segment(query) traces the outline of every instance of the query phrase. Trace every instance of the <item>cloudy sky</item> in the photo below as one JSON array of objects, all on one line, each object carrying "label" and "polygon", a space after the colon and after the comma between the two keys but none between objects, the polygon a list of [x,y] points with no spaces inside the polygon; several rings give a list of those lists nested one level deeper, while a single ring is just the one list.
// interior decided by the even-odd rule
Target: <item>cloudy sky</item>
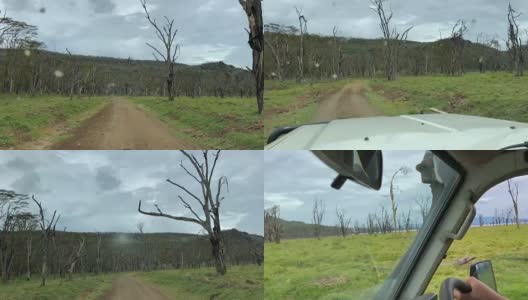
[{"label": "cloudy sky", "polygon": [[[7,12],[10,17],[38,26],[41,40],[46,43],[49,50],[63,52],[67,48],[73,53],[79,54],[141,59],[153,59],[152,52],[144,43],[159,44],[138,0],[0,0],[0,9]],[[195,64],[221,60],[229,64],[243,67],[251,65],[251,50],[247,43],[248,36],[245,29],[248,25],[246,16],[237,0],[147,0],[151,15],[161,23],[164,15],[175,19],[175,25],[179,30],[177,41],[181,46],[180,63]],[[45,13],[41,13],[41,8],[45,9]]]},{"label": "cloudy sky", "polygon": [[[335,212],[336,208],[345,209],[347,213],[352,219],[364,224],[367,214],[379,211],[382,205],[389,209],[390,201],[388,197],[390,176],[402,166],[410,168],[411,172],[407,175],[399,175],[395,181],[398,188],[396,194],[400,212],[411,210],[416,219],[420,216],[419,207],[414,200],[431,194],[429,186],[421,183],[421,174],[414,169],[422,160],[425,152],[384,152],[384,172],[383,185],[381,191],[372,191],[348,181],[340,191],[333,189],[329,186],[337,174],[314,156],[310,151],[267,151],[265,155],[265,189],[264,204],[266,208],[276,205],[280,205],[282,219],[311,223],[311,212],[314,199],[322,199],[326,206],[325,224],[334,226],[337,222]],[[477,206],[478,212],[486,216],[493,216],[495,208],[503,209],[506,205],[510,208],[511,204],[504,184],[491,189]],[[520,200],[521,216],[528,217],[528,177],[515,179],[520,184]]]},{"label": "cloudy sky", "polygon": [[[498,33],[500,41],[506,38],[507,22],[506,16],[508,0],[467,0],[463,1],[455,0],[387,0],[394,13],[393,22],[400,28],[415,27],[409,34],[409,40],[426,41],[431,41],[439,39],[441,31],[444,38],[448,35],[457,19],[464,19],[469,22],[475,20],[470,29],[469,37],[474,40],[480,31],[493,35]],[[308,21],[308,29],[310,33],[317,33],[331,35],[333,27],[337,25],[340,29],[341,35],[351,37],[376,38],[381,36],[377,15],[370,8],[370,0],[269,0],[263,1],[265,22],[299,26],[295,7],[301,8]],[[528,28],[528,2],[524,0],[511,0],[512,4],[517,10],[526,13],[519,19],[521,27]]]},{"label": "cloudy sky", "polygon": [[[138,222],[145,222],[145,232],[172,232],[197,233],[201,230],[199,225],[142,215],[137,212],[138,201],[143,200],[143,210],[155,210],[153,204],[157,204],[164,212],[179,215],[191,216],[178,200],[177,195],[185,195],[164,180],[170,179],[189,188],[198,195],[199,190],[196,183],[178,166],[184,157],[179,151],[148,151],[144,152],[106,151],[75,152],[53,151],[20,152],[14,151],[0,151],[0,189],[13,190],[19,193],[34,194],[51,214],[55,209],[61,214],[60,227],[67,227],[68,231],[87,232],[97,231],[114,232],[135,232]],[[237,228],[242,231],[258,234],[263,234],[263,153],[259,151],[224,151],[216,172],[216,176],[227,176],[229,180],[229,190],[222,205],[221,216],[223,229]]]}]

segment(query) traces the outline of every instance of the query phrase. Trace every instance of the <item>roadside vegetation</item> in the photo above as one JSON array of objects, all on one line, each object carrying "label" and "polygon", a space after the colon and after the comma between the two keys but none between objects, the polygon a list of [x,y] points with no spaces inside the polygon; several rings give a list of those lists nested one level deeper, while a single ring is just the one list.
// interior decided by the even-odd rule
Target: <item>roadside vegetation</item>
[{"label": "roadside vegetation", "polygon": [[[326,237],[319,240],[313,239],[282,240],[280,244],[272,243],[265,243],[265,267],[264,274],[266,299],[340,299],[349,298],[360,299],[374,294],[377,290],[371,287],[378,288],[390,274],[414,237],[415,232],[372,235],[352,235],[345,238],[339,237]],[[453,262],[468,255],[475,256],[477,261],[492,259],[499,291],[510,299],[523,299],[528,297],[525,287],[528,277],[524,272],[528,267],[528,241],[524,238],[528,233],[528,225],[522,225],[519,230],[515,226],[477,227],[471,228],[462,241],[456,241],[449,251],[447,257],[441,265],[429,286],[428,292],[438,293],[441,282],[448,277],[468,278],[469,274],[469,264],[457,265]]]},{"label": "roadside vegetation", "polygon": [[262,149],[263,145],[261,138],[263,125],[261,116],[255,113],[253,100],[249,98],[238,98],[234,97],[221,99],[213,97],[192,98],[188,97],[179,97],[174,103],[160,97],[138,97],[131,100],[151,112],[168,124],[175,136],[198,145],[203,149]]},{"label": "roadside vegetation", "polygon": [[228,273],[224,276],[218,276],[214,269],[176,270],[172,270],[142,273],[137,273],[136,276],[159,287],[162,292],[173,299],[187,299],[191,300],[208,299],[263,299],[264,290],[263,277],[263,266],[251,265],[253,266],[240,266],[230,268]]},{"label": "roadside vegetation", "polygon": [[0,97],[0,149],[16,147],[23,143],[37,140],[42,137],[46,129],[60,124],[66,127],[75,126],[77,122],[94,114],[104,106],[105,102],[102,97],[84,98],[75,98],[71,101],[68,97],[60,96],[9,96],[5,95]]}]

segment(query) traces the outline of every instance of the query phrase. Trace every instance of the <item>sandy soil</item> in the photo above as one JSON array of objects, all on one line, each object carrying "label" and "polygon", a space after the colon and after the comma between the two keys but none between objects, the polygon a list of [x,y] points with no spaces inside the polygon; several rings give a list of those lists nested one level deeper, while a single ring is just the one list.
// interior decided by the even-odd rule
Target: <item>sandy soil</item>
[{"label": "sandy soil", "polygon": [[122,276],[116,279],[113,284],[112,289],[103,295],[99,300],[168,300],[172,299],[165,295],[160,291],[153,286],[138,280],[130,275],[125,275],[127,276]]},{"label": "sandy soil", "polygon": [[134,104],[124,99],[115,99],[101,111],[86,121],[79,127],[73,130],[71,137],[52,146],[51,149],[58,150],[186,150],[197,149],[193,145],[180,140],[172,135],[167,125],[155,117],[144,111]]},{"label": "sandy soil", "polygon": [[323,122],[346,118],[354,118],[380,116],[382,115],[376,108],[369,104],[364,94],[366,90],[364,83],[361,81],[354,81],[339,91],[322,100],[319,105],[314,122]]}]

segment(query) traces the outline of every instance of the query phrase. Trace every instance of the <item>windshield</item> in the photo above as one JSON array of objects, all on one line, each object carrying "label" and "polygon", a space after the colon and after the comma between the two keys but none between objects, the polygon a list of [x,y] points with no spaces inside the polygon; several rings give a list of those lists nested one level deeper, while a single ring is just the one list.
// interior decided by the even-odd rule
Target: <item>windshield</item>
[{"label": "windshield", "polygon": [[265,199],[266,215],[265,223],[266,253],[265,269],[266,287],[266,299],[311,299],[318,298],[391,299],[405,279],[418,255],[461,179],[461,175],[436,155],[430,152],[384,152],[384,176],[381,191],[371,191],[348,181],[340,191],[333,190],[330,185],[336,174],[308,151],[278,151],[273,153],[266,153]]}]

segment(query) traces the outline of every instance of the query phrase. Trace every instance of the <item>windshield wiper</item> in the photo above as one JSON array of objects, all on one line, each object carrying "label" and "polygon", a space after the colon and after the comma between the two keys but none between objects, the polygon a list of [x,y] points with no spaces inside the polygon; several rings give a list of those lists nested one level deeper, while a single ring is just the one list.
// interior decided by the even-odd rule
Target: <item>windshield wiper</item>
[{"label": "windshield wiper", "polygon": [[512,150],[521,148],[525,148],[528,149],[528,141],[523,143],[510,146],[500,149],[502,151],[508,150]]}]

